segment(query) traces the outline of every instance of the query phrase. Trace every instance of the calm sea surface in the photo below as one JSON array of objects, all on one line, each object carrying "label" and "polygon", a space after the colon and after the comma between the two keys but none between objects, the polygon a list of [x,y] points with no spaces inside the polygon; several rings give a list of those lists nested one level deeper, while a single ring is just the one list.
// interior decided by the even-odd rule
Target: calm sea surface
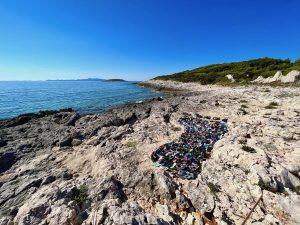
[{"label": "calm sea surface", "polygon": [[40,110],[55,110],[70,107],[82,113],[94,113],[103,111],[111,107],[126,103],[139,101],[162,95],[162,94],[136,85],[132,82],[113,82],[91,81],[9,81],[0,81],[0,118],[10,118],[22,114],[32,112],[36,112]]}]

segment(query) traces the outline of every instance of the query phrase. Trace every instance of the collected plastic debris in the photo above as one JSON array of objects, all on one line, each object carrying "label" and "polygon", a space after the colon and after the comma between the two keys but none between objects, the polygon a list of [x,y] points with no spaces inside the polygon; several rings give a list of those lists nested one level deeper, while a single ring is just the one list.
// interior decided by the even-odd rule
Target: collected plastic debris
[{"label": "collected plastic debris", "polygon": [[222,138],[227,131],[227,124],[226,126],[227,119],[220,120],[220,118],[214,117],[215,118],[208,117],[204,117],[198,114],[194,116],[186,114],[179,121],[184,127],[184,131],[180,138],[176,141],[164,144],[151,154],[151,158],[155,165],[163,167],[176,176],[187,179],[195,179],[200,172],[201,166],[201,162],[205,160],[209,155],[215,143]]}]

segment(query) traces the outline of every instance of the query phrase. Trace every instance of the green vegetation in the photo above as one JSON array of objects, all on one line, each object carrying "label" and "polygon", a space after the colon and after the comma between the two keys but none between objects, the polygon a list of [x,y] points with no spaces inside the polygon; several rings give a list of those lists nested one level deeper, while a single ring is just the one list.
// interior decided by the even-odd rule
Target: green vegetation
[{"label": "green vegetation", "polygon": [[267,106],[264,108],[269,109],[273,109],[278,108],[276,107],[280,105],[276,102],[272,102]]},{"label": "green vegetation", "polygon": [[271,187],[267,184],[263,182],[264,181],[260,179],[258,183],[258,185],[261,189],[262,190],[272,191]]},{"label": "green vegetation", "polygon": [[180,128],[182,127],[171,127],[172,130],[176,132],[179,131],[183,130]]},{"label": "green vegetation", "polygon": [[268,105],[268,106],[265,107],[265,109],[276,109],[276,107]]},{"label": "green vegetation", "polygon": [[280,105],[276,102],[272,102],[268,105],[273,106],[277,106]]},{"label": "green vegetation", "polygon": [[71,199],[77,203],[79,205],[80,205],[85,201],[87,200],[88,196],[88,189],[86,185],[81,185],[79,189],[77,187],[73,189],[73,193]]},{"label": "green vegetation", "polygon": [[138,142],[134,141],[131,140],[126,143],[127,147],[131,148],[132,147],[136,147],[137,143]]},{"label": "green vegetation", "polygon": [[292,191],[296,193],[298,195],[300,195],[300,186],[298,186],[292,189]]},{"label": "green vegetation", "polygon": [[240,144],[244,145],[247,144],[247,139],[241,139],[240,141],[239,139],[239,144]]},{"label": "green vegetation", "polygon": [[239,108],[239,110],[242,114],[243,115],[247,115],[248,113],[245,109],[241,108]]},{"label": "green vegetation", "polygon": [[251,171],[249,169],[245,169],[244,171],[247,176]]},{"label": "green vegetation", "polygon": [[246,83],[255,79],[259,76],[268,77],[272,76],[278,71],[282,71],[284,75],[293,70],[300,70],[300,59],[292,63],[289,59],[283,60],[281,59],[263,58],[256,59],[247,61],[229,63],[219,64],[215,64],[181,72],[170,75],[163,76],[159,76],[153,79],[164,80],[171,80],[183,82],[199,82],[202,84],[213,84],[217,83],[224,84],[229,84],[231,81],[225,75],[232,74],[237,83]]},{"label": "green vegetation", "polygon": [[289,196],[289,193],[286,191],[285,191],[282,193],[285,197]]},{"label": "green vegetation", "polygon": [[212,194],[216,197],[217,197],[217,193],[221,191],[221,187],[218,185],[214,184],[210,182],[208,182],[207,185],[209,188]]},{"label": "green vegetation", "polygon": [[244,145],[242,146],[242,150],[243,150],[250,153],[256,153],[256,150],[253,148],[246,145]]}]

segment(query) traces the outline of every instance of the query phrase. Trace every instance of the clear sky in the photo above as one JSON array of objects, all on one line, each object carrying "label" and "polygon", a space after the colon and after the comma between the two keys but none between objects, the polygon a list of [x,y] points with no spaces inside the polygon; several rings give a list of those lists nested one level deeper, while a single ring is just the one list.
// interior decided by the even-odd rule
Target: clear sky
[{"label": "clear sky", "polygon": [[288,58],[292,60],[300,58],[300,0],[295,0],[0,0],[0,80],[29,80],[62,79],[95,77],[104,78],[123,78],[129,80],[141,80],[148,79],[157,75],[168,74],[209,64],[243,60],[261,57]]}]

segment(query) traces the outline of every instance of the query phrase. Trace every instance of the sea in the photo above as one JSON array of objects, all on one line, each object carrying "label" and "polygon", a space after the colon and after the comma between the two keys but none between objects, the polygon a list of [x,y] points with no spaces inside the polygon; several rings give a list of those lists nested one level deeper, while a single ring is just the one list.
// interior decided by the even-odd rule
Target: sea
[{"label": "sea", "polygon": [[109,82],[97,80],[86,80],[82,81],[0,81],[0,119],[11,118],[22,114],[36,112],[43,110],[57,110],[67,108],[72,108],[82,114],[91,114],[105,111],[111,108],[128,103],[140,102],[155,97],[162,96],[163,94],[150,89],[139,86],[134,82]]}]

